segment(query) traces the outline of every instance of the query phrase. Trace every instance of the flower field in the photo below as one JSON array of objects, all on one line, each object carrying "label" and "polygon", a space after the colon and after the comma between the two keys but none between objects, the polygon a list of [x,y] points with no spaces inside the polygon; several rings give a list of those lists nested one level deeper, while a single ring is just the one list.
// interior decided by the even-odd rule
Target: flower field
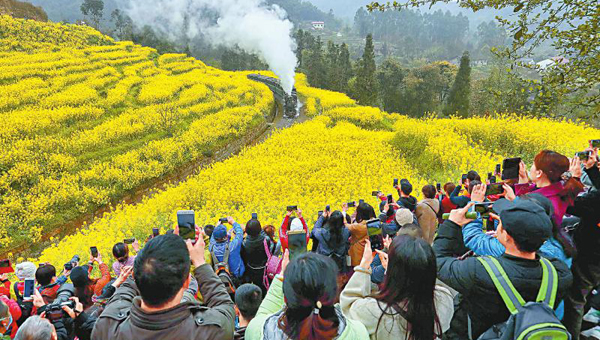
[{"label": "flower field", "polygon": [[[23,239],[39,239],[43,233],[75,217],[115,200],[149,180],[174,172],[183,165],[251,131],[271,109],[274,99],[267,87],[246,78],[247,72],[223,72],[180,54],[157,55],[156,51],[126,42],[116,42],[77,27],[52,25],[47,29],[50,36],[63,29],[68,39],[31,40],[26,45],[10,40],[3,31],[28,37],[28,33],[14,33],[16,28],[31,25],[30,30],[46,30],[40,25],[1,17],[0,24],[0,133],[0,225],[1,247],[7,247]],[[129,237],[145,240],[153,228],[159,227],[163,233],[175,223],[177,209],[195,209],[198,225],[213,224],[221,217],[230,215],[243,224],[256,211],[263,225],[272,224],[279,227],[287,205],[299,205],[311,225],[326,204],[336,208],[344,202],[361,199],[374,204],[373,189],[392,194],[392,178],[409,178],[418,197],[422,185],[459,180],[461,174],[473,168],[485,175],[506,157],[522,156],[528,163],[539,150],[548,148],[570,155],[585,148],[587,140],[600,138],[600,130],[569,122],[517,117],[509,114],[486,118],[437,118],[415,119],[369,107],[362,107],[345,95],[309,87],[301,73],[297,78],[297,90],[309,120],[275,132],[262,143],[245,149],[238,155],[214,164],[175,186],[171,186],[136,205],[123,205],[70,236],[55,240],[34,261],[65,263],[75,254],[85,255],[92,244],[108,255],[113,244]]]},{"label": "flower field", "polygon": [[[192,58],[176,54],[158,55],[155,50],[124,42],[117,43],[90,28],[72,25],[47,24],[1,16],[0,21],[0,94],[0,246],[10,248],[25,241],[38,241],[44,233],[59,227],[63,224],[118,199],[143,184],[171,173],[179,167],[200,158],[241,137],[265,122],[263,116],[271,112],[273,97],[267,86],[248,80],[244,75],[220,71]],[[17,45],[27,40],[28,48]]]}]

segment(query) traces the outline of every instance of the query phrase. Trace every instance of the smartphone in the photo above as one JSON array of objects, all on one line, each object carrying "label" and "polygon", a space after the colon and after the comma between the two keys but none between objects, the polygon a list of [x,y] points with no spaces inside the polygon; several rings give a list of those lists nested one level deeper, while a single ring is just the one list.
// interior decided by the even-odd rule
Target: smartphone
[{"label": "smartphone", "polygon": [[359,199],[358,205],[359,203],[359,205],[364,203],[365,202],[364,199]]},{"label": "smartphone", "polygon": [[306,232],[303,230],[299,230],[295,231],[288,231],[288,245],[290,261],[302,254],[307,252],[307,247]]},{"label": "smartphone", "polygon": [[465,184],[465,183],[467,179],[467,174],[463,174],[461,177],[461,184]]},{"label": "smartphone", "polygon": [[195,227],[195,215],[194,211],[190,210],[181,210],[177,212],[177,219],[179,230],[179,236],[186,240],[195,240],[196,236]]},{"label": "smartphone", "polygon": [[515,179],[519,178],[519,170],[520,164],[522,160],[521,158],[509,158],[503,160],[502,171],[502,180]]},{"label": "smartphone", "polygon": [[387,196],[387,203],[389,204],[393,203],[393,195],[391,194]]},{"label": "smartphone", "polygon": [[594,148],[600,148],[600,139],[596,139],[594,140],[590,140],[591,147]]},{"label": "smartphone", "polygon": [[219,222],[222,224],[228,223],[228,219],[225,217],[221,218],[220,217]]},{"label": "smartphone", "polygon": [[441,183],[437,183],[436,185],[436,189],[439,193],[441,190]]},{"label": "smartphone", "polygon": [[394,187],[398,186],[399,182],[397,178],[396,177],[393,181],[393,185]]},{"label": "smartphone", "polygon": [[368,236],[372,236],[381,235],[382,233],[382,224],[380,220],[378,219],[375,219],[367,221],[367,228]]},{"label": "smartphone", "polygon": [[494,195],[499,195],[503,193],[504,193],[504,189],[503,185],[504,183],[491,183],[487,186],[485,196]]},{"label": "smartphone", "polygon": [[23,299],[26,300],[31,300],[34,293],[34,289],[35,281],[34,279],[26,279],[24,285]]},{"label": "smartphone", "polygon": [[495,174],[500,175],[501,173],[501,164],[497,164],[495,170]]},{"label": "smartphone", "polygon": [[330,205],[327,205],[325,211],[330,212]]},{"label": "smartphone", "polygon": [[493,202],[486,202],[482,203],[478,203],[474,205],[474,211],[477,212],[482,215],[486,215],[493,211],[492,208]]},{"label": "smartphone", "polygon": [[9,259],[4,259],[0,261],[0,274],[2,274],[14,272],[14,270]]},{"label": "smartphone", "polygon": [[380,191],[372,191],[372,196],[374,197],[378,197],[380,193]]},{"label": "smartphone", "polygon": [[296,211],[297,209],[297,205],[293,205],[295,206],[287,206],[287,211]]},{"label": "smartphone", "polygon": [[151,229],[153,230],[153,237],[155,237],[159,236],[159,228],[155,228]]},{"label": "smartphone", "polygon": [[496,182],[496,176],[492,176],[489,180],[490,185],[491,184],[495,184]]},{"label": "smartphone", "polygon": [[582,151],[584,152],[580,152],[576,153],[576,157],[577,157],[582,161],[587,161],[589,158],[591,154],[591,152],[589,151]]},{"label": "smartphone", "polygon": [[96,258],[98,255],[98,250],[96,246],[92,246],[91,248],[90,246],[90,249],[92,257]]},{"label": "smartphone", "polygon": [[257,213],[252,213],[252,219],[258,219],[258,217]]},{"label": "smartphone", "polygon": [[356,202],[354,201],[350,202],[348,202],[347,205],[349,208],[354,207],[356,206]]},{"label": "smartphone", "polygon": [[318,217],[321,217],[323,215],[323,211],[318,211]]},{"label": "smartphone", "polygon": [[127,244],[132,244],[134,243],[136,239],[134,238],[127,238],[129,239],[124,239],[124,243]]},{"label": "smartphone", "polygon": [[71,262],[67,262],[69,263],[64,264],[64,269],[67,271],[69,271],[73,269],[73,263]]}]

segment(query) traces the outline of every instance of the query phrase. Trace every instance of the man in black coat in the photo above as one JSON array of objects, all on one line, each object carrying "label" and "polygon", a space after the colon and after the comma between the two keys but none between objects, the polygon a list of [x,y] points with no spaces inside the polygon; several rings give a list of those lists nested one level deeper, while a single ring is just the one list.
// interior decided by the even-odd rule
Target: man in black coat
[{"label": "man in black coat", "polygon": [[[464,208],[452,211],[450,218],[439,227],[438,234],[433,246],[437,256],[438,278],[445,283],[462,294],[464,306],[468,317],[464,324],[452,323],[451,330],[457,334],[464,334],[464,330],[471,329],[471,338],[475,339],[492,326],[506,321],[510,314],[487,271],[478,259],[471,257],[463,260],[453,257],[464,250],[461,227],[472,221],[465,216],[474,203],[471,203]],[[537,250],[552,234],[552,222],[541,206],[531,201],[519,200],[513,203],[503,199],[494,203],[494,210],[498,213],[500,222],[497,229],[498,240],[505,246],[506,252],[498,260],[516,289],[526,301],[535,301],[542,282],[542,268]],[[566,294],[572,282],[571,270],[561,261],[556,259],[550,259],[557,272],[559,278],[556,304],[560,302]]]}]

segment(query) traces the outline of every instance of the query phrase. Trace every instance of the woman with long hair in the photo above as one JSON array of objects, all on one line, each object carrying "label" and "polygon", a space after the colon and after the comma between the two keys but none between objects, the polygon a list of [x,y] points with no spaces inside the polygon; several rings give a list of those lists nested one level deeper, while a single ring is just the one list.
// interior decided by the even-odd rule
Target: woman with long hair
[{"label": "woman with long hair", "polygon": [[275,340],[330,340],[334,339],[343,340],[364,339],[369,336],[361,323],[345,317],[336,301],[338,291],[336,283],[337,267],[333,260],[325,256],[314,253],[304,253],[289,263],[289,252],[286,250],[282,264],[282,274],[277,275],[272,284],[255,317],[248,326],[245,337],[250,340],[266,339]]},{"label": "woman with long hair", "polygon": [[388,254],[378,251],[386,272],[381,291],[375,295],[371,295],[371,282],[370,278],[373,256],[370,248],[371,244],[367,241],[362,260],[346,287],[342,292],[340,301],[343,312],[351,318],[364,324],[371,338],[380,340],[389,339],[428,340],[440,338],[449,327],[454,311],[452,294],[447,288],[436,284],[437,267],[435,254],[432,248],[425,240],[407,235],[401,235],[394,238],[389,248]]},{"label": "woman with long hair", "polygon": [[333,259],[340,271],[340,276],[338,282],[341,288],[347,282],[348,278],[349,269],[351,269],[347,264],[347,260],[349,245],[350,232],[345,226],[345,216],[339,211],[330,212],[325,210],[321,216],[317,220],[311,232],[311,237],[318,242],[316,253],[327,256]]}]

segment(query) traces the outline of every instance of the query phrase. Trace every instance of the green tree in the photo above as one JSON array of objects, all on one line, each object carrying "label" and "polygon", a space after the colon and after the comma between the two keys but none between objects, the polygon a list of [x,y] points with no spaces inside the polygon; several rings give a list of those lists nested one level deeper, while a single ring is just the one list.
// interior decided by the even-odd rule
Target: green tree
[{"label": "green tree", "polygon": [[96,29],[99,29],[99,24],[101,19],[102,19],[104,7],[104,2],[101,0],[84,0],[80,8],[83,15],[92,19],[93,25]]},{"label": "green tree", "polygon": [[115,33],[116,37],[120,40],[131,40],[131,37],[133,29],[133,23],[130,17],[125,14],[119,9],[115,9],[111,14],[111,20],[115,25]]},{"label": "green tree", "polygon": [[[539,1],[511,0],[457,0],[459,6],[477,11],[492,7],[497,10],[511,9],[514,14],[507,18],[496,17],[501,26],[512,35],[512,43],[510,47],[493,51],[499,56],[508,58],[514,66],[533,68],[536,66],[521,63],[520,59],[530,57],[535,49],[546,44],[551,44],[558,54],[569,58],[569,62],[559,63],[542,73],[541,81],[529,81],[532,87],[545,95],[536,97],[537,103],[533,106],[535,110],[548,111],[547,99],[548,95],[558,100],[568,100],[573,97],[586,99],[574,103],[576,109],[587,107],[589,114],[588,119],[600,118],[600,92],[597,88],[600,83],[600,60],[598,52],[600,48],[600,15],[598,15],[600,8],[598,1],[582,0],[561,0]],[[407,0],[402,3],[394,2],[379,3],[375,1],[366,7],[370,10],[400,9],[434,4],[440,2],[448,3],[452,0]]]},{"label": "green tree", "polygon": [[356,80],[354,83],[354,89],[352,90],[354,97],[360,105],[374,106],[378,106],[378,96],[376,70],[377,71],[374,52],[373,38],[370,33],[366,38],[365,50],[361,59],[358,63],[356,74]]},{"label": "green tree", "polygon": [[399,112],[403,109],[402,102],[402,92],[405,88],[405,78],[407,70],[403,69],[399,61],[392,58],[390,58],[385,60],[383,64],[379,68],[377,73],[378,83],[380,91],[380,95],[384,110],[388,112]]},{"label": "green tree", "polygon": [[327,47],[327,51],[325,59],[326,79],[325,77],[326,85],[325,83],[327,89],[335,91],[340,91],[341,85],[341,71],[339,63],[339,46],[332,42],[333,41],[328,41]]},{"label": "green tree", "polygon": [[457,113],[462,117],[467,117],[469,113],[470,99],[470,77],[471,71],[469,53],[465,51],[461,59],[459,69],[454,82],[448,96],[448,100],[447,104],[444,108],[444,114],[448,116]]},{"label": "green tree", "polygon": [[323,56],[323,45],[320,37],[318,37],[313,45],[309,49],[305,51],[303,58],[305,64],[304,69],[308,81],[311,86],[322,88],[326,88],[326,73],[325,64]]},{"label": "green tree", "polygon": [[352,63],[350,59],[350,55],[347,44],[343,42],[340,48],[339,60],[340,80],[340,91],[349,94],[350,91],[349,86],[350,79],[353,77],[353,67]]}]

